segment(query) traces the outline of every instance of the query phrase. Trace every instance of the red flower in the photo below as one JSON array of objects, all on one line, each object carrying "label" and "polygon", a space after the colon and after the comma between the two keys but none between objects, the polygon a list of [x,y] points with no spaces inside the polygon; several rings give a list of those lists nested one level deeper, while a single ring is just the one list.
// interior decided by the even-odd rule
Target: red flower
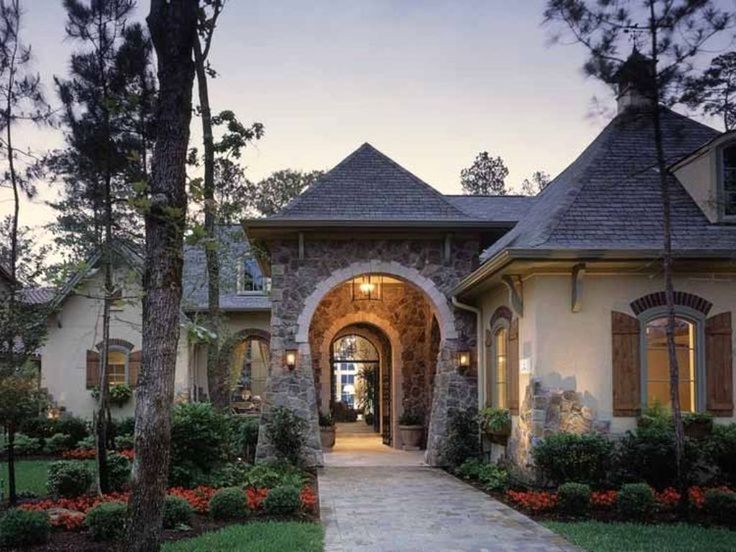
[{"label": "red flower", "polygon": [[74,450],[64,451],[61,456],[66,459],[79,459],[77,460],[91,459],[96,457],[96,450],[92,448],[88,449],[83,448],[73,449]]},{"label": "red flower", "polygon": [[672,487],[668,487],[662,491],[655,493],[655,498],[657,502],[662,508],[667,509],[673,509],[678,503],[681,497],[679,493]]},{"label": "red flower", "polygon": [[131,461],[133,460],[135,455],[133,449],[127,449],[118,452],[119,455],[124,457]]},{"label": "red flower", "polygon": [[521,508],[537,513],[554,509],[557,503],[557,494],[543,491],[525,491],[520,492],[514,491],[507,491],[506,495],[508,499]]},{"label": "red flower", "polygon": [[246,490],[246,492],[248,507],[253,510],[259,510],[263,502],[268,495],[270,489],[264,488],[255,488],[251,487]]},{"label": "red flower", "polygon": [[209,501],[216,492],[217,489],[205,486],[199,486],[194,489],[188,489],[177,487],[169,489],[169,494],[183,498],[200,514],[206,514],[208,511],[208,507]]},{"label": "red flower", "polygon": [[314,490],[311,486],[304,486],[300,494],[300,499],[303,509],[307,511],[314,512],[317,502],[317,496]]},{"label": "red flower", "polygon": [[591,505],[598,508],[607,509],[612,508],[615,504],[618,496],[618,492],[614,490],[609,490],[605,491],[595,491],[591,493],[590,501]]}]

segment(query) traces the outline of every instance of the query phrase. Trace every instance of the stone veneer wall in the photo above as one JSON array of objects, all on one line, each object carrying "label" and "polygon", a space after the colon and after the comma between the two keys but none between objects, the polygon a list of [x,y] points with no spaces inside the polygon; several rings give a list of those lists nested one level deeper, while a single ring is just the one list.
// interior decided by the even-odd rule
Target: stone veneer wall
[{"label": "stone veneer wall", "polygon": [[[477,403],[477,388],[475,376],[462,376],[456,371],[455,352],[460,348],[475,349],[475,319],[473,314],[451,308],[448,292],[474,268],[479,250],[479,242],[474,239],[453,239],[449,260],[443,260],[443,239],[376,239],[312,240],[307,234],[303,259],[299,259],[299,246],[296,239],[270,240],[267,245],[270,253],[272,280],[271,353],[271,371],[265,394],[257,457],[263,459],[273,456],[274,451],[263,428],[272,406],[287,405],[310,422],[306,456],[307,463],[314,465],[322,464],[311,348],[307,336],[315,312],[323,298],[339,284],[364,272],[384,273],[408,280],[418,287],[432,302],[442,336],[437,363],[429,429],[427,459],[430,464],[441,464],[440,447],[446,429],[448,409],[475,407]],[[299,347],[299,364],[292,373],[284,368],[285,351]]]},{"label": "stone veneer wall", "polygon": [[527,387],[520,411],[518,421],[509,440],[507,454],[520,470],[530,478],[534,476],[531,470],[532,464],[531,452],[536,443],[540,440],[553,434],[561,432],[580,434],[594,432],[609,433],[609,423],[596,420],[594,411],[583,404],[580,394],[573,390],[551,389],[544,387],[540,381],[532,379]]},{"label": "stone veneer wall", "polygon": [[[401,359],[402,395],[400,399],[403,409],[416,409],[428,415],[431,409],[431,387],[428,383],[436,368],[437,352],[431,357],[432,348],[430,343],[433,315],[429,303],[421,292],[409,284],[385,284],[381,301],[353,301],[351,285],[344,285],[334,289],[322,300],[315,313],[310,329],[310,346],[318,403],[322,403],[320,395],[322,379],[331,377],[330,373],[322,374],[323,360],[322,355],[329,354],[329,343],[324,342],[334,337],[327,332],[334,321],[354,315],[357,320],[364,314],[369,314],[371,320],[381,319],[398,329],[401,343]],[[379,322],[375,325],[381,329]]]}]

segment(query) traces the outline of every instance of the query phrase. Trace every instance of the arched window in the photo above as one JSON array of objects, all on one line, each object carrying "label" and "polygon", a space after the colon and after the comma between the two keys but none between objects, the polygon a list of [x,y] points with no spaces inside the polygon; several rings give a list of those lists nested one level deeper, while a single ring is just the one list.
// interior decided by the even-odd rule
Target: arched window
[{"label": "arched window", "polygon": [[110,346],[107,357],[108,361],[107,369],[108,375],[108,380],[110,385],[125,384],[129,384],[129,372],[128,368],[130,351],[126,348],[115,346]]},{"label": "arched window", "polygon": [[485,405],[500,408],[509,408],[508,386],[509,370],[508,371],[510,346],[509,341],[510,334],[509,329],[509,321],[504,317],[498,317],[492,326],[488,342],[485,382]]},{"label": "arched window", "polygon": [[[678,306],[675,322],[675,344],[679,373],[679,394],[681,409],[685,412],[695,412],[704,409],[704,362],[703,358],[704,328],[703,315],[691,309]],[[650,406],[656,402],[666,405],[671,403],[670,393],[669,356],[667,345],[667,317],[662,308],[648,310],[640,316],[641,324],[642,376],[642,403]]]}]

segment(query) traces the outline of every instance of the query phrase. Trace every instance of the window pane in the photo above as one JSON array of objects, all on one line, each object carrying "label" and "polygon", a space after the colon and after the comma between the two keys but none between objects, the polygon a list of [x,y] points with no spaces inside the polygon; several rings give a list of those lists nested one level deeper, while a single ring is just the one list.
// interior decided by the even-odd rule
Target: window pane
[{"label": "window pane", "polygon": [[108,381],[110,385],[122,384],[126,383],[125,367],[127,362],[127,353],[123,351],[115,350],[108,351],[108,364],[107,369]]},{"label": "window pane", "polygon": [[736,215],[736,147],[733,146],[723,149],[723,181],[724,203],[725,215]]},{"label": "window pane", "polygon": [[[669,356],[666,337],[667,318],[663,317],[653,320],[647,324],[646,329],[647,348],[646,352],[647,398],[647,403],[651,405],[655,401],[664,404],[670,404],[669,367]],[[682,411],[694,411],[696,406],[695,353],[695,325],[685,320],[677,317],[675,325],[675,343],[680,379],[679,391]]]},{"label": "window pane", "polygon": [[507,328],[501,328],[496,333],[494,337],[495,347],[495,368],[496,406],[499,408],[505,408],[507,403],[506,390],[507,360],[507,354],[508,332]]}]

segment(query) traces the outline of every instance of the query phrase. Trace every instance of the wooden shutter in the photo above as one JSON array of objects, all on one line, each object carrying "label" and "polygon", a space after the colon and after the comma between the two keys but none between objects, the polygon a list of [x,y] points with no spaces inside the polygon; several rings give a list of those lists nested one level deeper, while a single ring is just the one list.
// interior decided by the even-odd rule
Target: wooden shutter
[{"label": "wooden shutter", "polygon": [[728,417],[732,416],[733,410],[733,379],[732,334],[731,312],[726,312],[707,319],[705,324],[706,344],[706,386],[707,398],[706,402],[707,410],[715,416]]},{"label": "wooden shutter", "polygon": [[96,351],[91,350],[87,350],[86,357],[86,388],[89,389],[99,386],[100,356]]},{"label": "wooden shutter", "polygon": [[520,357],[519,338],[519,327],[518,318],[514,318],[509,326],[508,339],[509,340],[508,347],[507,380],[507,393],[508,407],[511,414],[518,415],[519,411],[519,361]]},{"label": "wooden shutter", "polygon": [[614,416],[635,416],[640,413],[641,397],[640,323],[636,318],[620,312],[612,311],[612,370],[613,412]]},{"label": "wooden shutter", "polygon": [[128,362],[129,380],[129,384],[133,386],[137,385],[138,380],[138,376],[140,371],[142,360],[142,351],[135,351],[130,354]]}]

